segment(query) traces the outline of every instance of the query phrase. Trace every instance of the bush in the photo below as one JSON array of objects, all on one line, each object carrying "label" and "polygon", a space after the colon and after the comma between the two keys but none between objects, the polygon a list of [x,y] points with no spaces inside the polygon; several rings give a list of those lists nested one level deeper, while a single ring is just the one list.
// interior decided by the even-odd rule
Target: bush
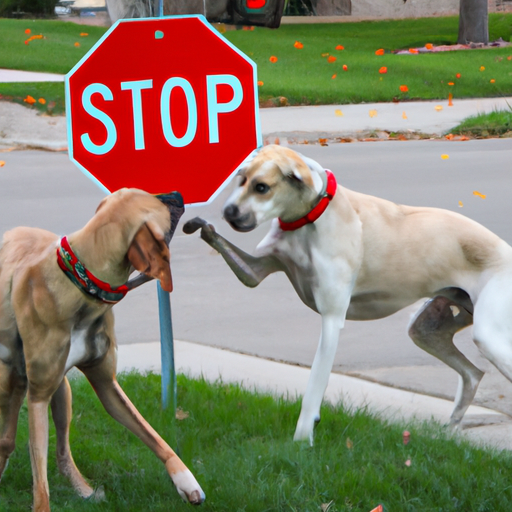
[{"label": "bush", "polygon": [[0,16],[15,17],[20,17],[27,14],[46,17],[49,16],[54,16],[55,8],[59,0],[0,0]]}]

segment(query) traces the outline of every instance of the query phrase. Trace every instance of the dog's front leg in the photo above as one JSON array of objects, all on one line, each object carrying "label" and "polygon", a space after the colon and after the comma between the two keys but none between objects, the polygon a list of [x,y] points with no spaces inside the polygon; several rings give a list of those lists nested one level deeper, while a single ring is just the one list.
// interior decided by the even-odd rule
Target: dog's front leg
[{"label": "dog's front leg", "polygon": [[328,382],[332,368],[338,344],[340,330],[343,326],[343,321],[340,321],[340,317],[333,315],[322,316],[322,330],[320,339],[313,363],[305,394],[303,398],[301,411],[294,436],[295,441],[309,440],[310,445],[313,445],[313,432],[315,424],[320,420],[320,409],[322,401]]},{"label": "dog's front leg", "polygon": [[188,234],[193,234],[196,230],[201,229],[201,238],[218,252],[219,252],[233,272],[243,284],[249,287],[255,287],[266,277],[270,274],[279,270],[283,270],[277,259],[271,256],[254,257],[246,253],[228,241],[216,232],[214,226],[203,219],[197,217],[188,221],[183,227],[183,231]]}]

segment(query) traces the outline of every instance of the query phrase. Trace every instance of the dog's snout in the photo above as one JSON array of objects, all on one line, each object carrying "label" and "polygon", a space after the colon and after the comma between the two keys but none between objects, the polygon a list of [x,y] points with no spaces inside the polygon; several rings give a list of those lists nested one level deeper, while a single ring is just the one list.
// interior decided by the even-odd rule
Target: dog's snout
[{"label": "dog's snout", "polygon": [[228,222],[236,219],[239,217],[240,213],[238,206],[233,204],[230,204],[225,206],[223,214],[224,214],[224,217]]}]

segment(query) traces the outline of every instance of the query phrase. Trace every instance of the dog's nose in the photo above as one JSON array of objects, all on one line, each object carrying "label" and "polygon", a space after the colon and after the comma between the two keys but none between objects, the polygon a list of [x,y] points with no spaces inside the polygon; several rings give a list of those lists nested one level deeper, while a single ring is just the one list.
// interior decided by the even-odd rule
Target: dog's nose
[{"label": "dog's nose", "polygon": [[229,204],[231,205],[227,205],[224,209],[224,217],[227,221],[231,221],[236,219],[239,215],[239,207],[233,204]]}]

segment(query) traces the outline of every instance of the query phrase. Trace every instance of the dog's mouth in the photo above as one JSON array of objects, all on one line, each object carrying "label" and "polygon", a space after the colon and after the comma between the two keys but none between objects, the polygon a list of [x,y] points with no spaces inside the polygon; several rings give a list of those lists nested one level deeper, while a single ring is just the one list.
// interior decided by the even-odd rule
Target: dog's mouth
[{"label": "dog's mouth", "polygon": [[255,222],[250,224],[244,224],[234,220],[228,220],[228,222],[233,229],[240,232],[249,232],[253,230],[258,226]]},{"label": "dog's mouth", "polygon": [[224,218],[231,226],[234,230],[241,232],[247,232],[251,231],[257,227],[257,223],[255,217],[251,212],[242,214],[239,208],[235,204],[231,204],[224,207],[223,214]]}]

